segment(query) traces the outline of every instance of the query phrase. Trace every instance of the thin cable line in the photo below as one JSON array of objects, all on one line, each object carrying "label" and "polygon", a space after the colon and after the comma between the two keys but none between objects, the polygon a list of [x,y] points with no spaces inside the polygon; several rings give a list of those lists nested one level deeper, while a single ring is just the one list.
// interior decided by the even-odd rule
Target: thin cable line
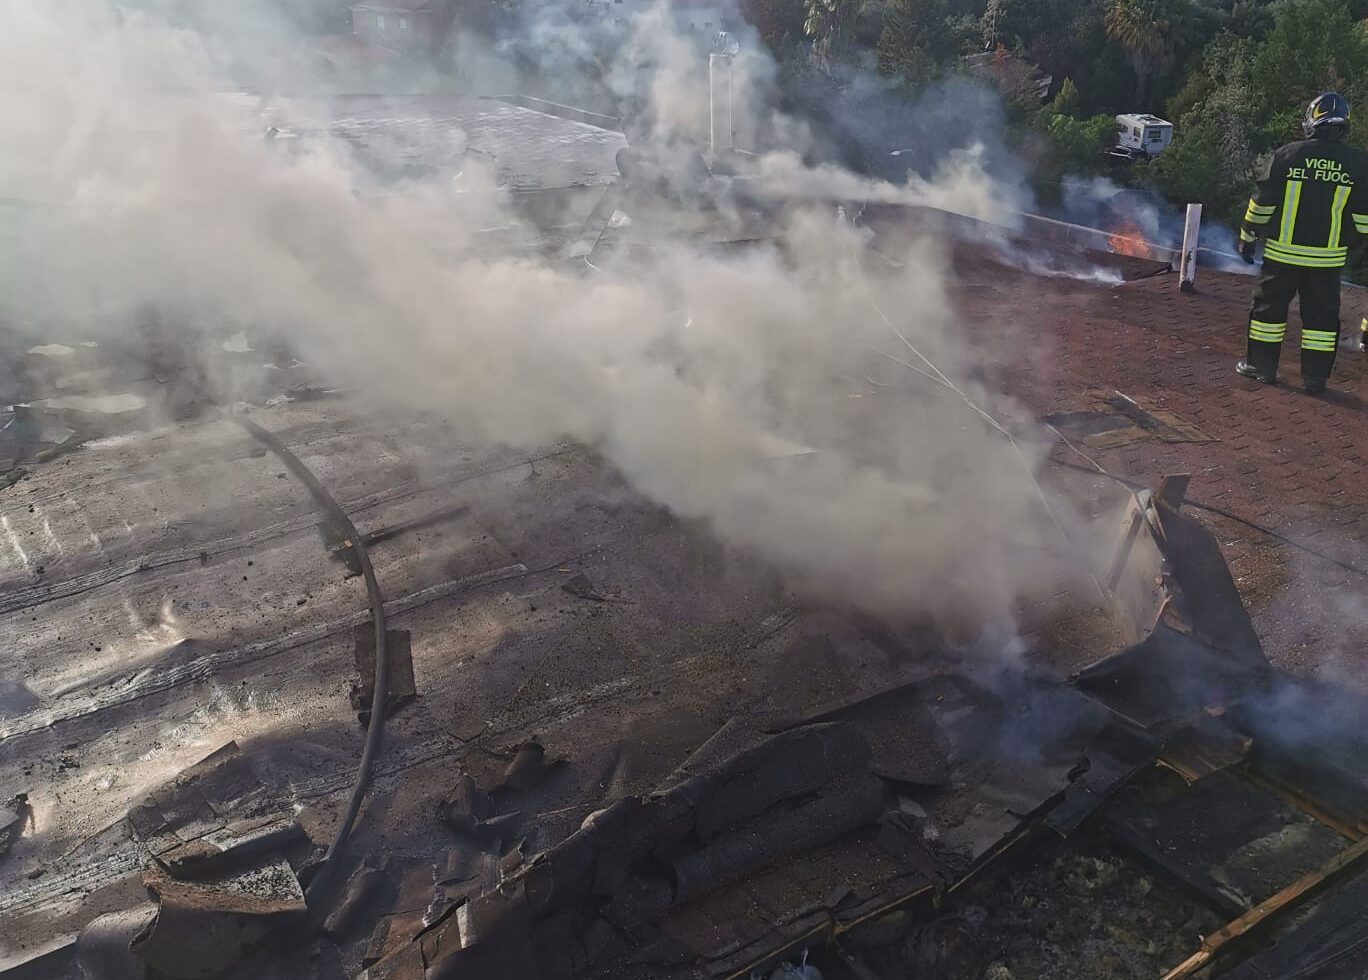
[{"label": "thin cable line", "polygon": [[[853,250],[854,266],[867,301],[895,336],[930,370],[929,374],[904,361],[887,354],[883,355],[927,377],[953,392],[973,411],[1007,439],[1045,508],[1047,514],[1070,551],[1081,555],[1049,500],[1019,442],[1014,435],[992,416],[972,400],[970,396],[953,383],[947,375],[912,343],[905,333],[898,328],[878,304],[864,274],[858,250]],[[1103,601],[1108,602],[1110,597],[1088,562],[1087,567],[1089,576]]]}]

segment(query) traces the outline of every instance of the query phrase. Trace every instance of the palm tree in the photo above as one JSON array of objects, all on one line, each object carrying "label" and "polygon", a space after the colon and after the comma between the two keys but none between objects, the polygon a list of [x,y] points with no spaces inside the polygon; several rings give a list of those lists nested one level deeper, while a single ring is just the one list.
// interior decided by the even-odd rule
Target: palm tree
[{"label": "palm tree", "polygon": [[813,53],[820,64],[827,68],[833,60],[839,60],[844,54],[853,33],[858,12],[858,0],[806,0],[806,16],[804,24],[804,32],[813,39]]},{"label": "palm tree", "polygon": [[999,45],[999,34],[1006,4],[1006,0],[988,0],[981,24],[983,35],[984,50],[993,50]]},{"label": "palm tree", "polygon": [[1137,108],[1144,108],[1151,78],[1171,65],[1176,47],[1175,24],[1167,5],[1161,0],[1110,0],[1105,16],[1105,25],[1108,36],[1122,46],[1137,76],[1136,94]]}]

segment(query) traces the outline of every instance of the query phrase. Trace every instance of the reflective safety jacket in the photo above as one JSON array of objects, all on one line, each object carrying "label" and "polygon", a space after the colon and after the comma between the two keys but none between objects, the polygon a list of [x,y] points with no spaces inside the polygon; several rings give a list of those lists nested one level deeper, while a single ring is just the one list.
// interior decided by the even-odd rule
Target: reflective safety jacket
[{"label": "reflective safety jacket", "polygon": [[1368,154],[1338,141],[1314,138],[1285,145],[1273,154],[1249,203],[1241,229],[1241,240],[1248,243],[1265,236],[1264,258],[1286,265],[1317,268],[1340,268],[1346,263],[1349,227],[1358,234],[1368,236]]}]

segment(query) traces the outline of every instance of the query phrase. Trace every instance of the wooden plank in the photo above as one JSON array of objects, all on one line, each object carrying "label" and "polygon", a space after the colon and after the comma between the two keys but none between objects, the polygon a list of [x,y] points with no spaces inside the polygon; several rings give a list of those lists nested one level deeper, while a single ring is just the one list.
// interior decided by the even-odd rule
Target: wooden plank
[{"label": "wooden plank", "polygon": [[[1162,477],[1157,486],[1154,495],[1156,503],[1176,512],[1181,508],[1191,481],[1191,474],[1167,474]],[[1159,516],[1162,525],[1163,515],[1161,510]]]},{"label": "wooden plank", "polygon": [[1169,432],[1157,436],[1162,442],[1179,443],[1192,443],[1201,444],[1219,441],[1216,437],[1210,436],[1192,424],[1167,411],[1155,409],[1150,411],[1152,415],[1161,422]]},{"label": "wooden plank", "polygon": [[1224,946],[1250,933],[1275,914],[1294,905],[1352,867],[1368,853],[1368,837],[1337,855],[1320,868],[1308,873],[1203,940],[1199,950],[1163,976],[1163,980],[1183,980],[1207,965]]},{"label": "wooden plank", "polygon": [[1143,429],[1135,425],[1130,425],[1123,428],[1114,429],[1109,431],[1084,436],[1082,440],[1085,445],[1094,449],[1106,449],[1117,448],[1139,442],[1146,438],[1147,434]]},{"label": "wooden plank", "polygon": [[1137,504],[1132,502],[1123,534],[1107,578],[1107,588],[1113,592],[1119,584],[1126,567],[1133,546],[1144,520],[1143,515]]},{"label": "wooden plank", "polygon": [[1276,773],[1264,772],[1260,767],[1252,766],[1245,770],[1245,777],[1252,783],[1277,794],[1292,806],[1349,840],[1354,842],[1368,838],[1368,819],[1336,813],[1322,802],[1308,795],[1297,787],[1280,779]]},{"label": "wooden plank", "polygon": [[1199,731],[1186,725],[1166,741],[1158,758],[1159,763],[1175,771],[1190,783],[1241,763],[1248,753],[1253,740],[1230,732],[1213,733]]},{"label": "wooden plank", "polygon": [[1277,980],[1290,977],[1308,978],[1362,976],[1368,973],[1368,917],[1363,915],[1363,909],[1368,906],[1368,875],[1349,883],[1336,894],[1317,901],[1317,907],[1304,920],[1300,921],[1270,947],[1261,950],[1223,976],[1223,980]]},{"label": "wooden plank", "polygon": [[1130,418],[1149,435],[1162,442],[1175,443],[1207,443],[1220,441],[1148,398],[1128,395],[1118,390],[1114,390],[1102,400],[1120,413]]}]

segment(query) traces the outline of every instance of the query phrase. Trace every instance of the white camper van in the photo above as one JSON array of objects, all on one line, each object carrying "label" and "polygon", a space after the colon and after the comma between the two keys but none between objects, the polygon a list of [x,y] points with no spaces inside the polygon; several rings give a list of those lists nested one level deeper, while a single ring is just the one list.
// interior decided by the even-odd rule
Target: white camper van
[{"label": "white camper van", "polygon": [[1149,114],[1121,114],[1116,117],[1118,130],[1117,141],[1117,150],[1133,158],[1152,157],[1161,152],[1172,143],[1174,126],[1169,122]]}]

